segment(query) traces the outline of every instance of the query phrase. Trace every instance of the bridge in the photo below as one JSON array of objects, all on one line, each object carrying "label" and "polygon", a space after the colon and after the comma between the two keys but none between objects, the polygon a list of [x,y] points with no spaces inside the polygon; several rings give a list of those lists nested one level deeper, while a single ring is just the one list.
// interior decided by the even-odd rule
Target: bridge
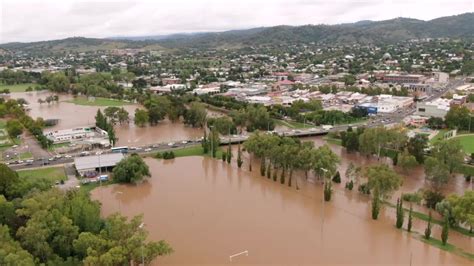
[{"label": "bridge", "polygon": [[[273,134],[281,136],[290,137],[305,137],[325,135],[329,133],[329,130],[324,129],[320,128],[308,128],[310,129],[305,129],[286,131],[270,131],[265,133],[268,134]],[[220,140],[220,145],[236,144],[241,143],[248,139],[250,135],[232,135],[234,136],[226,137],[221,137]]]}]

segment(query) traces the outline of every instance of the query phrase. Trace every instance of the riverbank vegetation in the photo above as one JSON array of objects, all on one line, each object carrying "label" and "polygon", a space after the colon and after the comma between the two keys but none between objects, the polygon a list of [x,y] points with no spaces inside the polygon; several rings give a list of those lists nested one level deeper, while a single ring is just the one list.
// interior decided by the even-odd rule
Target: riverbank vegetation
[{"label": "riverbank vegetation", "polygon": [[0,98],[0,118],[7,117],[11,119],[9,120],[15,122],[9,122],[10,124],[14,123],[14,131],[9,132],[14,135],[18,134],[20,129],[24,128],[28,130],[38,141],[42,148],[47,149],[53,142],[47,138],[43,133],[43,129],[45,126],[45,121],[41,118],[34,119],[27,115],[23,107],[27,103],[24,99],[20,99],[16,100],[10,99],[6,101],[2,98]]},{"label": "riverbank vegetation", "polygon": [[152,177],[148,166],[138,154],[133,154],[125,158],[120,161],[114,168],[112,174],[113,174],[113,178],[115,182],[124,183],[132,183],[136,184],[142,182],[146,178]]},{"label": "riverbank vegetation", "polygon": [[[313,142],[302,142],[298,139],[269,134],[263,134],[256,132],[249,137],[243,144],[244,150],[251,154],[249,160],[256,156],[260,161],[260,174],[276,182],[278,179],[281,184],[285,184],[288,177],[288,186],[292,186],[294,170],[302,170],[305,174],[306,180],[308,177],[308,172],[313,171],[317,177],[323,180],[328,184],[327,191],[331,191],[330,187],[331,182],[330,179],[336,172],[339,161],[338,156],[331,151],[327,145],[315,148]],[[295,181],[296,188],[298,188],[297,177]],[[251,161],[248,165],[251,166]]]},{"label": "riverbank vegetation", "polygon": [[64,192],[51,187],[52,180],[45,177],[32,178],[25,172],[19,174],[9,168],[5,164],[0,164],[0,249],[8,252],[0,254],[0,265],[78,265],[82,263],[90,265],[121,265],[144,260],[149,264],[156,256],[170,254],[173,250],[165,241],[153,242],[147,242],[147,233],[142,225],[142,216],[138,216],[129,220],[119,214],[114,214],[104,219],[100,217],[100,207],[99,203],[90,199],[89,194],[79,190]]},{"label": "riverbank vegetation", "polygon": [[130,104],[130,102],[122,101],[123,100],[112,99],[100,97],[76,97],[71,100],[65,101],[71,103],[78,105],[93,106],[122,106]]}]

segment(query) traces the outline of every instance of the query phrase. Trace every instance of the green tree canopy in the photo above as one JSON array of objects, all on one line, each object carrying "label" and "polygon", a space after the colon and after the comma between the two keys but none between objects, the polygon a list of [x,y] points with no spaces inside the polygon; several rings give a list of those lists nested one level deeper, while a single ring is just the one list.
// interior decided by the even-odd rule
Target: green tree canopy
[{"label": "green tree canopy", "polygon": [[370,189],[375,191],[374,195],[378,195],[382,198],[387,198],[392,192],[396,190],[401,186],[402,182],[402,178],[391,168],[384,164],[379,164],[377,165],[369,166],[366,170],[366,175],[368,179],[368,186]]},{"label": "green tree canopy", "polygon": [[124,183],[138,183],[142,181],[145,177],[149,177],[151,176],[149,168],[140,156],[135,154],[128,157],[123,159],[114,167],[113,172],[113,177],[116,181]]}]

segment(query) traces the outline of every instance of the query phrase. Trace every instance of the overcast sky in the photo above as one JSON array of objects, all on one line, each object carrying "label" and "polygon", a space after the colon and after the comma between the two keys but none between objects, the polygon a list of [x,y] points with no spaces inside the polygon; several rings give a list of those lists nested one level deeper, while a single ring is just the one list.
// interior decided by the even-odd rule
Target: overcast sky
[{"label": "overcast sky", "polygon": [[401,16],[425,20],[474,11],[474,0],[100,0],[96,1],[86,0],[0,0],[0,43],[19,41],[24,42],[66,38],[75,36],[94,37],[155,35],[188,32],[222,31],[226,30],[279,25],[330,24],[353,22],[361,20],[383,20]]}]

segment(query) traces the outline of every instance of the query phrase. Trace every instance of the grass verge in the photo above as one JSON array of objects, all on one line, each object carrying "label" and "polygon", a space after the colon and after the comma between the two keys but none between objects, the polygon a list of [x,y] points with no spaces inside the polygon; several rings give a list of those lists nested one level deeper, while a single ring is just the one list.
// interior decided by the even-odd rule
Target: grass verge
[{"label": "grass verge", "polygon": [[94,189],[100,186],[105,186],[115,183],[111,181],[103,181],[100,185],[100,182],[90,183],[84,184],[80,184],[80,186],[79,190],[82,192],[88,193],[88,194]]},{"label": "grass verge", "polygon": [[443,250],[465,257],[471,260],[474,260],[474,254],[465,251],[451,244],[447,243],[444,245],[441,240],[432,237],[429,239],[423,238],[425,237],[420,234],[419,233],[418,239],[425,243],[429,244]]},{"label": "grass verge", "polygon": [[[194,145],[196,146],[191,146],[182,148],[165,150],[166,151],[160,151],[161,154],[165,152],[173,151],[174,155],[175,153],[175,158],[179,157],[196,156],[205,156],[210,157],[210,153],[204,153],[204,149],[199,145]],[[216,153],[216,159],[220,159],[222,156],[223,149],[219,148]],[[152,155],[156,154],[157,153],[153,153]]]},{"label": "grass verge", "polygon": [[[470,233],[468,229],[459,226],[457,227],[450,227],[450,230],[455,231],[459,233],[470,237],[474,237],[474,233]],[[428,222],[429,218],[429,215],[424,213],[418,212],[413,210],[412,212],[412,216],[417,219],[422,220],[426,222]],[[432,217],[431,223],[439,225],[442,226],[444,222],[444,221],[436,219]],[[386,201],[383,202],[388,206],[392,208],[396,208],[396,205]],[[404,208],[405,212],[405,214],[408,214],[409,210],[408,208]]]},{"label": "grass verge", "polygon": [[46,168],[42,168],[27,170],[19,170],[17,171],[20,177],[35,178],[45,178],[53,182],[67,179],[64,168],[62,167],[50,167]]},{"label": "grass verge", "polygon": [[310,128],[314,127],[313,125],[309,124],[300,123],[295,121],[291,121],[276,119],[274,119],[274,121],[276,125],[285,126],[289,128],[295,129],[299,129]]},{"label": "grass verge", "polygon": [[34,87],[37,85],[32,83],[16,84],[12,85],[8,85],[1,83],[0,84],[0,91],[4,91],[2,90],[7,89],[12,93],[19,92],[25,92],[29,86],[34,89]]}]

